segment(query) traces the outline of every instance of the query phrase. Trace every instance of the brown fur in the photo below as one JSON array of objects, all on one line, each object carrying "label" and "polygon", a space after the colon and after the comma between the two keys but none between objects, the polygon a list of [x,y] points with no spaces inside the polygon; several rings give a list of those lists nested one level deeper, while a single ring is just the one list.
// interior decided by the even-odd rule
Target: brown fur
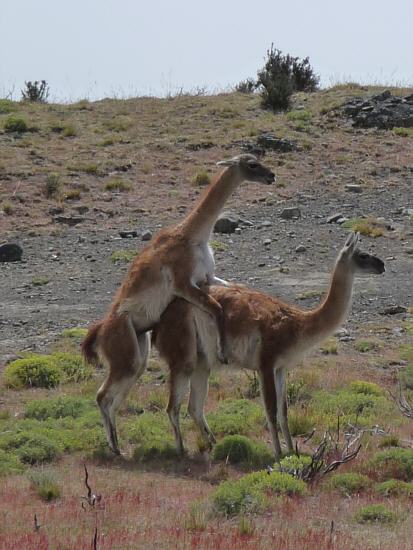
[{"label": "brown fur", "polygon": [[154,326],[169,303],[176,297],[183,298],[212,317],[218,329],[218,353],[221,361],[225,362],[225,338],[222,307],[215,299],[198,285],[214,282],[214,266],[212,253],[207,244],[215,222],[225,202],[237,186],[245,179],[268,182],[274,179],[273,173],[258,163],[252,155],[242,155],[226,162],[227,168],[214,180],[192,212],[178,225],[160,231],[132,263],[124,280],[116,294],[106,317],[90,327],[82,348],[86,359],[95,363],[99,360],[109,366],[108,378],[98,392],[97,399],[101,408],[110,447],[114,452],[119,453],[114,422],[115,412],[127,393],[126,387],[128,382],[136,379],[144,370],[148,354],[148,340],[142,340],[146,353],[140,353],[138,338]]},{"label": "brown fur", "polygon": [[[284,435],[289,452],[294,449],[287,421],[287,405],[285,387],[285,370],[309,349],[320,342],[340,325],[346,314],[350,304],[354,275],[357,270],[379,274],[384,272],[384,263],[377,258],[360,253],[355,249],[358,239],[357,235],[349,238],[338,257],[327,295],[320,306],[311,311],[304,311],[261,292],[240,286],[222,287],[214,286],[210,287],[210,294],[223,308],[229,355],[229,360],[235,362],[240,366],[257,370],[260,378],[263,400],[273,441],[275,456],[279,460],[281,449],[278,434],[277,417]],[[207,336],[212,330],[203,316],[184,300],[174,300],[165,311],[157,328],[154,342],[162,357],[167,361],[171,374],[171,390],[168,411],[175,432],[178,451],[183,452],[183,445],[179,427],[179,409],[186,384],[190,382],[191,387],[190,402],[197,399],[193,397],[192,377],[200,371],[208,372],[215,358]],[[210,442],[209,429],[203,416],[203,401],[198,404],[195,420],[203,436]],[[202,395],[201,383],[198,379],[197,393]],[[207,374],[204,391],[206,397]]]}]

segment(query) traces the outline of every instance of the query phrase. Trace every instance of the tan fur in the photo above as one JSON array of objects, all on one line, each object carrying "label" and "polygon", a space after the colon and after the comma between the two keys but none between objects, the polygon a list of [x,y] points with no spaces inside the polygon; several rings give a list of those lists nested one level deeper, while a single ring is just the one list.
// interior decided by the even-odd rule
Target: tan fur
[{"label": "tan fur", "polygon": [[[382,261],[366,254],[361,265],[356,265],[354,258],[360,254],[355,250],[357,235],[353,240],[349,240],[339,254],[326,298],[319,307],[311,311],[304,311],[261,292],[240,286],[221,287],[215,286],[210,287],[210,294],[221,306],[224,313],[229,364],[258,371],[261,383],[262,395],[273,442],[276,459],[280,458],[281,448],[278,436],[277,416],[289,451],[294,449],[287,421],[287,405],[285,387],[285,370],[339,327],[349,308],[355,271],[362,270],[371,273],[382,273],[385,269]],[[181,300],[174,300],[165,311],[155,332],[154,343],[167,362],[171,373],[171,390],[168,412],[173,411],[171,421],[174,425],[175,432],[181,401],[177,400],[175,389],[176,380],[180,380],[181,387],[190,383],[192,392],[192,378],[200,369],[209,372],[210,367],[216,363],[216,351],[213,345],[215,327],[203,313]],[[198,417],[194,419],[206,441],[211,442],[210,430],[203,418],[203,400],[198,406]],[[183,451],[182,437],[179,432],[176,439],[178,451]],[[182,390],[179,396],[182,401]]]},{"label": "tan fur", "polygon": [[154,326],[169,303],[176,297],[183,298],[210,316],[218,330],[217,349],[220,360],[226,363],[225,350],[225,337],[221,305],[207,292],[201,290],[200,285],[215,282],[213,253],[207,244],[215,222],[227,199],[239,184],[247,179],[269,183],[274,180],[274,175],[251,155],[241,155],[225,162],[226,168],[213,182],[194,209],[180,224],[159,232],[132,263],[124,280],[117,293],[106,317],[90,328],[82,348],[86,359],[95,362],[97,358],[109,368],[108,378],[98,392],[97,400],[101,408],[110,447],[114,452],[119,453],[113,416],[123,400],[118,398],[118,393],[125,397],[127,393],[127,380],[132,380],[145,369],[147,353],[141,353],[136,339]]}]

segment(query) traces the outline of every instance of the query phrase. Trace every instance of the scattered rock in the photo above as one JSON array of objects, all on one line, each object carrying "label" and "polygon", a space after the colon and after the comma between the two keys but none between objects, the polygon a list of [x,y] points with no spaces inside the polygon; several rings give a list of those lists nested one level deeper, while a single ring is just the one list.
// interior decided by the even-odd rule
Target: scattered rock
[{"label": "scattered rock", "polygon": [[297,207],[289,207],[283,209],[280,215],[281,218],[289,220],[290,219],[296,219],[301,218],[301,212],[299,208]]},{"label": "scattered rock", "polygon": [[386,307],[381,313],[384,315],[394,315],[402,313],[407,313],[407,308],[403,306],[399,305],[393,305]]},{"label": "scattered rock", "polygon": [[49,208],[49,211],[48,211],[51,216],[55,216],[63,213],[64,211],[65,210],[61,207],[53,207]]},{"label": "scattered rock", "polygon": [[298,149],[297,145],[292,141],[287,139],[281,138],[277,138],[275,134],[270,132],[267,132],[262,134],[257,137],[257,145],[262,148],[266,150],[273,150],[285,153],[286,152],[290,152]]},{"label": "scattered rock", "polygon": [[268,238],[264,240],[263,243],[266,246],[270,245],[272,241],[270,238]]},{"label": "scattered rock", "polygon": [[149,230],[147,230],[142,233],[141,238],[142,241],[150,241],[152,238],[152,232]]},{"label": "scattered rock", "polygon": [[74,226],[86,220],[82,217],[72,216],[68,215],[70,216],[55,216],[52,220],[56,223],[66,224],[70,226]]},{"label": "scattered rock", "polygon": [[85,205],[81,205],[73,207],[73,211],[74,210],[78,212],[78,214],[82,215],[88,212],[89,211],[89,207]]},{"label": "scattered rock", "polygon": [[242,231],[240,227],[237,227],[234,232],[234,233],[239,235],[240,233],[241,235]]},{"label": "scattered rock", "polygon": [[273,223],[268,220],[265,220],[260,223],[259,228],[272,227]]},{"label": "scattered rock", "polygon": [[342,217],[340,218],[336,221],[336,224],[341,225],[348,221],[350,219],[346,217]]},{"label": "scattered rock", "polygon": [[300,245],[296,247],[295,252],[297,253],[301,253],[306,252],[307,248],[303,245]]},{"label": "scattered rock", "polygon": [[346,184],[345,187],[346,190],[350,192],[357,193],[361,193],[363,190],[360,184]]},{"label": "scattered rock", "polygon": [[239,220],[232,215],[223,213],[218,219],[215,224],[214,228],[214,232],[219,233],[225,234],[229,234],[234,233],[239,224]]},{"label": "scattered rock", "polygon": [[337,221],[343,218],[343,216],[340,212],[339,214],[334,214],[327,217],[327,223],[337,223]]},{"label": "scattered rock", "polygon": [[0,262],[8,262],[21,261],[22,258],[23,250],[20,246],[14,243],[5,243],[0,246]]},{"label": "scattered rock", "polygon": [[125,231],[122,230],[118,232],[121,238],[133,238],[138,236],[137,230],[136,232],[135,230]]},{"label": "scattered rock", "polygon": [[413,127],[413,94],[405,97],[394,97],[388,89],[380,94],[367,98],[355,98],[343,105],[342,110],[345,115],[353,119],[353,126],[357,127],[368,128],[374,127],[382,129],[390,129],[394,127]]}]

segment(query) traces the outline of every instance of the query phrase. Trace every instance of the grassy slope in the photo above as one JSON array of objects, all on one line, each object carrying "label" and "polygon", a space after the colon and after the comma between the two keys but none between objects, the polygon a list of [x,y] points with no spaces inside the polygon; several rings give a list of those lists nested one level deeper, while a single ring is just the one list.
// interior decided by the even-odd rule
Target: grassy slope
[{"label": "grassy slope", "polygon": [[[294,102],[313,114],[309,123],[300,118],[260,111],[256,97],[235,94],[212,97],[180,97],[169,100],[145,99],[62,105],[13,105],[14,109],[38,130],[19,137],[1,133],[0,201],[12,204],[12,212],[0,219],[10,233],[22,228],[49,231],[48,208],[62,204],[68,213],[76,203],[113,211],[114,217],[103,218],[106,225],[131,221],[144,207],[150,215],[176,219],[179,205],[189,204],[198,190],[190,183],[196,171],[231,153],[226,148],[233,140],[248,138],[263,129],[297,140],[304,150],[297,154],[270,156],[270,162],[278,162],[277,176],[286,186],[278,192],[287,194],[307,180],[321,186],[326,180],[332,187],[359,177],[374,187],[376,169],[408,166],[411,140],[388,132],[377,135],[374,131],[354,132],[329,110],[350,95],[364,93],[361,89],[337,88],[309,96],[299,95]],[[90,546],[97,521],[100,548],[267,548],[275,545],[281,548],[409,548],[413,524],[408,496],[381,497],[371,487],[350,499],[320,483],[310,488],[308,496],[273,499],[269,513],[227,520],[209,515],[209,503],[218,481],[239,477],[241,469],[201,457],[182,460],[159,458],[143,463],[131,458],[139,439],[139,407],[155,414],[166,405],[166,388],[162,383],[160,366],[156,358],[119,416],[120,432],[127,459],[90,459],[92,449],[68,452],[44,468],[53,473],[63,495],[53,503],[42,502],[29,482],[30,471],[44,469],[33,465],[22,474],[0,478],[1,502],[0,548],[78,548]],[[370,380],[386,390],[394,385],[393,373],[383,367],[404,358],[412,362],[412,333],[405,333],[394,346],[386,344],[386,332],[393,327],[360,327],[360,338],[368,336],[371,329],[383,343],[365,351],[366,345],[340,344],[337,357],[317,351],[291,375],[290,382],[301,388],[297,402],[291,408],[298,434],[310,421],[320,432],[335,421],[337,410],[356,399],[345,393],[354,379]],[[98,372],[92,381],[50,389],[10,390],[1,385],[0,444],[13,421],[18,426],[29,400],[69,395],[92,399],[104,375]],[[217,415],[223,400],[244,397],[250,383],[243,372],[221,370],[213,374],[207,411]],[[374,403],[374,417],[364,416],[403,440],[411,440],[412,422],[402,417],[385,393]],[[401,520],[393,525],[358,525],[353,516],[362,504],[385,503]],[[374,483],[375,472],[366,470],[368,460],[377,450],[382,438],[367,435],[359,458],[343,470],[368,473]],[[103,189],[117,167],[128,165],[132,161],[131,169],[117,174],[133,183],[133,192],[116,194]],[[103,498],[94,508],[80,506],[85,492],[82,462],[87,461],[92,489]],[[46,200],[42,189],[48,173],[58,173],[63,185],[62,196]],[[269,444],[269,435],[259,417],[246,434]],[[184,421],[186,439],[192,452],[196,447],[196,436],[189,421]],[[60,349],[76,349],[76,337],[71,344],[64,338],[56,344]],[[80,190],[80,201],[65,200],[65,194],[72,189]],[[398,171],[389,174],[388,185],[397,185]],[[167,440],[172,434],[166,423],[159,428]],[[63,137],[65,127],[74,127],[75,136]],[[34,528],[34,513],[42,525],[38,533]],[[249,188],[249,200],[257,197],[257,188]],[[213,147],[191,150],[210,141]],[[325,410],[328,396],[332,409]],[[356,415],[350,412],[347,419],[354,420]],[[82,441],[82,430],[74,432]],[[332,177],[338,164],[341,172]],[[0,126],[8,115],[1,114]],[[61,133],[51,130],[61,125]],[[94,212],[86,214],[93,220]]]}]

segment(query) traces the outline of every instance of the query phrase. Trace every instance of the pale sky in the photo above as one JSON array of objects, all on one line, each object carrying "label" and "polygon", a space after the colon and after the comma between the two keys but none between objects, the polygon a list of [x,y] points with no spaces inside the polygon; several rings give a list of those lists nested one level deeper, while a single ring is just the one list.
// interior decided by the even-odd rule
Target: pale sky
[{"label": "pale sky", "polygon": [[301,57],[309,56],[311,64],[320,75],[323,86],[350,80],[366,83],[376,83],[413,85],[413,0],[341,0],[227,0],[174,0],[2,0],[0,4],[0,98],[13,91],[13,99],[18,99],[25,80],[46,80],[50,87],[52,100],[73,101],[83,98],[96,99],[108,96],[160,95],[205,86],[211,91],[226,89],[249,76],[255,77],[272,42],[285,53]]}]

